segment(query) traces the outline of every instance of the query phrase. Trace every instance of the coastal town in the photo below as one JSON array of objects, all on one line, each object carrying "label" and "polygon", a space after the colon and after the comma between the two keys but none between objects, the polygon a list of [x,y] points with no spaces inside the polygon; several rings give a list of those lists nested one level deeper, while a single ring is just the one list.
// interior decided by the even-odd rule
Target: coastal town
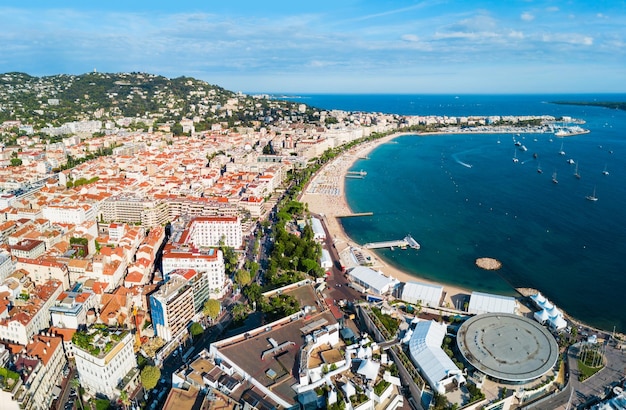
[{"label": "coastal town", "polygon": [[[372,249],[396,245],[403,252],[420,252],[419,237],[404,236],[390,243],[358,244],[345,234],[340,219],[355,216],[345,200],[345,183],[355,162],[400,135],[460,133],[547,133],[559,138],[586,132],[580,119],[545,116],[420,116],[327,110],[262,95],[236,94],[191,78],[171,80],[147,74],[94,74],[35,78],[17,73],[0,74],[0,190],[0,398],[3,409],[349,409],[362,410],[427,409],[580,409],[625,402],[626,337],[614,331],[593,328],[577,321],[535,289],[517,289],[517,297],[483,293],[428,281],[391,266]],[[503,264],[482,254],[477,265],[498,270]]]}]

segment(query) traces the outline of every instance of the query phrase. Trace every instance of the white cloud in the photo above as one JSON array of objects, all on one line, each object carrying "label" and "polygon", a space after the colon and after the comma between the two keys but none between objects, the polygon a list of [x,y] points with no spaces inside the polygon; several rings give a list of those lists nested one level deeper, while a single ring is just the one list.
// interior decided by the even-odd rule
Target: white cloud
[{"label": "white cloud", "polygon": [[574,45],[578,45],[589,46],[593,45],[593,39],[592,37],[574,33],[552,33],[550,34],[544,34],[542,37],[542,41],[549,43],[560,43]]},{"label": "white cloud", "polygon": [[510,38],[517,39],[523,39],[525,38],[524,33],[519,31],[511,30],[508,35]]},{"label": "white cloud", "polygon": [[411,34],[404,34],[406,35],[402,35],[401,38],[403,41],[410,42],[417,42],[419,41],[419,37],[417,35]]},{"label": "white cloud", "polygon": [[529,12],[524,12],[521,14],[521,18],[524,22],[525,21],[529,22],[535,19],[535,16]]},{"label": "white cloud", "polygon": [[559,7],[555,6],[550,6],[552,7],[547,7],[546,10],[548,12],[557,12],[559,11]]}]

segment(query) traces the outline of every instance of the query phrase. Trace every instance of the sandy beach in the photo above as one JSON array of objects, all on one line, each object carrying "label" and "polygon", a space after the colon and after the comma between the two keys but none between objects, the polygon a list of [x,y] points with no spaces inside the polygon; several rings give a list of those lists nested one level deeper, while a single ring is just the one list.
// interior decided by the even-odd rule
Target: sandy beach
[{"label": "sandy beach", "polygon": [[350,247],[354,248],[372,263],[372,268],[380,271],[403,282],[418,282],[435,284],[444,286],[445,298],[446,305],[452,308],[460,298],[472,294],[469,290],[458,287],[437,283],[420,277],[418,272],[409,274],[388,264],[371,251],[363,248],[347,236],[337,216],[353,214],[345,199],[345,181],[347,172],[359,158],[366,157],[373,149],[382,144],[389,143],[395,138],[404,135],[415,135],[415,133],[398,133],[357,146],[325,165],[309,183],[300,198],[300,202],[307,203],[310,211],[322,215],[329,232],[333,237],[337,249],[341,254],[345,249]]}]

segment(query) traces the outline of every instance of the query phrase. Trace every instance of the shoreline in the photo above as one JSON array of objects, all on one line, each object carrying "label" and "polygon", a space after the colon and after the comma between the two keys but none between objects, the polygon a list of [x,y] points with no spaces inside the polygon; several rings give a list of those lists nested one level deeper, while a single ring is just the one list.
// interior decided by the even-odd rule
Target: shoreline
[{"label": "shoreline", "polygon": [[[427,279],[417,273],[413,274],[394,267],[379,257],[375,252],[365,249],[348,236],[337,216],[346,215],[354,213],[347,203],[345,194],[346,176],[349,169],[360,159],[367,156],[372,150],[401,136],[410,135],[428,135],[415,132],[397,132],[387,136],[355,147],[339,156],[319,170],[307,185],[300,197],[300,201],[308,204],[309,210],[322,216],[329,232],[340,254],[350,247],[358,248],[359,252],[371,258],[373,269],[379,270],[384,274],[404,282],[418,282],[442,286],[445,294],[444,302],[450,307],[454,307],[454,300],[461,296],[471,295],[472,290]],[[329,187],[332,183],[336,184],[335,188]],[[449,133],[442,132],[437,134],[445,135]]]},{"label": "shoreline", "polygon": [[[358,248],[359,252],[370,257],[373,264],[372,268],[380,271],[387,276],[395,278],[402,282],[418,282],[442,286],[445,294],[444,300],[446,307],[455,307],[454,300],[470,295],[474,290],[440,282],[422,277],[419,272],[412,273],[396,268],[380,258],[375,252],[364,248],[348,236],[337,216],[342,215],[348,215],[353,213],[347,202],[345,193],[346,177],[348,170],[353,167],[356,161],[365,157],[376,148],[399,137],[407,135],[424,136],[454,134],[449,132],[420,133],[416,132],[396,132],[390,135],[355,147],[339,156],[332,161],[324,165],[306,186],[298,199],[302,202],[308,204],[309,210],[322,216],[329,233],[333,238],[337,250],[340,254],[350,247]],[[559,308],[573,324],[587,327],[606,334],[611,334],[610,330],[600,329],[579,320],[567,314],[563,309]],[[512,291],[520,296],[515,297],[518,301],[529,296],[519,291],[521,288],[511,287]],[[528,308],[522,303],[518,303],[522,314],[527,315]],[[616,332],[620,337],[624,337],[622,333]]]}]

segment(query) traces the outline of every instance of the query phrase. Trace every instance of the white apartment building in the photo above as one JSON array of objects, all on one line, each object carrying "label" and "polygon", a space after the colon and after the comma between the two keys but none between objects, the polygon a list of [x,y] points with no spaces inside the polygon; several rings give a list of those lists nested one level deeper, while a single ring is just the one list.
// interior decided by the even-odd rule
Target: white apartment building
[{"label": "white apartment building", "polygon": [[5,280],[15,269],[15,266],[10,254],[4,252],[0,252],[0,282]]},{"label": "white apartment building", "polygon": [[67,292],[63,292],[54,304],[50,307],[50,311],[52,326],[60,328],[78,329],[79,326],[87,324],[87,311],[91,308],[97,305],[95,294],[91,291],[81,292],[83,293]]},{"label": "white apartment building", "polygon": [[47,205],[42,208],[42,217],[53,223],[63,223],[79,225],[87,220],[95,220],[95,213],[92,206],[87,204],[80,205],[73,206],[53,205]]},{"label": "white apartment building", "polygon": [[3,312],[0,321],[0,338],[17,344],[26,345],[31,338],[42,330],[47,329],[50,325],[50,308],[55,302],[63,290],[60,282],[52,280],[42,285],[37,287],[35,292],[31,294],[28,300],[24,301],[20,301],[14,305],[10,312]]},{"label": "white apartment building", "polygon": [[[20,354],[14,359],[17,372],[21,374],[24,382],[11,398],[10,402],[17,404],[21,409],[44,410],[50,409],[54,396],[53,391],[61,379],[64,366],[67,362],[63,351],[61,338],[41,335],[36,335],[26,347],[24,353]],[[10,404],[3,401],[2,408],[7,404],[9,409]]]},{"label": "white apartment building", "polygon": [[35,259],[42,255],[45,251],[45,244],[43,241],[27,239],[25,239],[12,246],[10,246],[11,254],[18,258],[22,258]]},{"label": "white apartment building", "polygon": [[187,325],[192,321],[195,314],[193,289],[187,278],[179,275],[173,275],[158,291],[150,295],[150,311],[154,328],[157,335],[167,342],[182,337],[187,331]]},{"label": "white apartment building", "polygon": [[133,224],[139,223],[144,227],[149,228],[163,225],[169,221],[169,208],[166,201],[155,200],[138,196],[127,195],[113,197],[106,200],[102,203],[100,211],[104,222],[119,222]]},{"label": "white apartment building", "polygon": [[163,275],[167,275],[175,270],[184,270],[191,269],[206,276],[210,287],[211,297],[219,298],[225,293],[226,278],[224,261],[222,252],[215,248],[211,248],[205,252],[195,251],[177,247],[169,244],[165,246],[163,253],[162,262]]},{"label": "white apartment building", "polygon": [[100,393],[105,395],[110,399],[117,399],[121,393],[118,387],[121,381],[130,378],[132,379],[139,375],[136,359],[133,349],[134,338],[128,330],[114,331],[92,327],[86,332],[87,345],[74,345],[74,356],[81,386],[93,394]]},{"label": "white apartment building", "polygon": [[181,243],[190,244],[197,248],[206,247],[215,247],[220,246],[221,240],[225,246],[231,247],[236,249],[242,247],[243,235],[241,222],[238,216],[212,216],[210,217],[199,217],[192,219],[182,236]]}]

